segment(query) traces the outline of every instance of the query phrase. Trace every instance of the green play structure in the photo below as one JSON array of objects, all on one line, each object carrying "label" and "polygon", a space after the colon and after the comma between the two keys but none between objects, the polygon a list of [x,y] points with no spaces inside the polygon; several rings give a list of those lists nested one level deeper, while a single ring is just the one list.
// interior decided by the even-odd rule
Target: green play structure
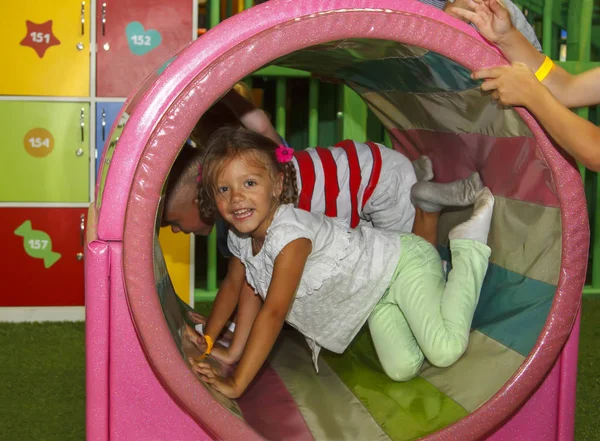
[{"label": "green play structure", "polygon": [[[303,146],[331,145],[341,139],[371,140],[392,146],[382,125],[358,95],[347,87],[310,77],[310,73],[276,66],[270,66],[256,72],[245,80],[248,85],[265,89],[265,109],[271,113],[278,133],[296,148]],[[575,74],[600,66],[600,7],[595,7],[593,0],[516,0],[517,4],[535,30],[544,52],[568,72]],[[580,171],[585,184],[591,230],[590,259],[584,294],[600,294],[600,233],[600,207],[598,203],[600,184],[597,174],[580,166]],[[203,260],[196,265],[206,267],[206,274],[202,274],[196,283],[195,298],[199,302],[212,300],[218,288],[218,255],[216,247],[216,235],[214,231],[206,240],[197,239],[198,256]],[[213,27],[219,23],[223,13],[222,0],[208,0],[208,28]],[[598,125],[600,112],[597,107],[572,109],[578,114]],[[226,0],[225,16],[231,15],[233,0]],[[245,10],[253,5],[253,0],[243,0]],[[560,61],[561,45],[563,56],[566,48],[566,61]]]}]

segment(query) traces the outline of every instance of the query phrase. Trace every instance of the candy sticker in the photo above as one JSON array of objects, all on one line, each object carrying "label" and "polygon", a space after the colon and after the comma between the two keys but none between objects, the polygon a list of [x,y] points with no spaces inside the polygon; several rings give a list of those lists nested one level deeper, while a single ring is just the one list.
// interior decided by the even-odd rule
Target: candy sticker
[{"label": "candy sticker", "polygon": [[52,32],[52,20],[49,20],[41,24],[36,23],[26,20],[27,34],[20,43],[20,45],[30,47],[35,51],[39,58],[43,58],[46,52],[51,46],[60,45],[61,43]]},{"label": "candy sticker", "polygon": [[28,154],[34,157],[44,157],[49,155],[53,151],[54,145],[54,139],[51,133],[47,129],[41,128],[33,128],[26,133],[23,139],[24,147]]},{"label": "candy sticker", "polygon": [[15,235],[24,237],[23,246],[25,251],[30,257],[43,259],[45,269],[49,268],[61,258],[61,254],[52,251],[52,241],[48,234],[42,231],[32,229],[31,221],[27,220],[17,228],[14,232]]},{"label": "candy sticker", "polygon": [[146,54],[160,45],[162,40],[161,34],[156,30],[145,30],[143,26],[140,22],[130,22],[126,28],[126,34],[129,47],[132,53],[140,56]]}]

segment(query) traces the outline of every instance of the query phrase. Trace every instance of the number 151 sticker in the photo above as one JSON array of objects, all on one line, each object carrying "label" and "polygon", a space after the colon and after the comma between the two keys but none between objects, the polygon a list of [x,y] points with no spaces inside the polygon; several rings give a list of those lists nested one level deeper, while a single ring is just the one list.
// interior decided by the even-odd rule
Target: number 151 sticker
[{"label": "number 151 sticker", "polygon": [[35,23],[29,20],[26,20],[27,33],[20,43],[20,45],[30,47],[35,51],[39,58],[43,58],[46,52],[50,47],[60,45],[61,43],[54,34],[52,29],[53,21],[49,20],[41,24]]}]

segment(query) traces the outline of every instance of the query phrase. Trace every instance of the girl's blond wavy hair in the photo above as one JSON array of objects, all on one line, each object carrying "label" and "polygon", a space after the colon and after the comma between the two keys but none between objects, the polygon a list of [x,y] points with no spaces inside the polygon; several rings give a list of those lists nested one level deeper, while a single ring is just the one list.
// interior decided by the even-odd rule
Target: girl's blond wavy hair
[{"label": "girl's blond wavy hair", "polygon": [[296,204],[298,194],[296,170],[292,161],[281,163],[276,160],[275,151],[278,146],[274,141],[264,136],[241,127],[226,126],[217,130],[212,134],[207,143],[201,165],[201,178],[198,185],[198,193],[200,213],[203,218],[213,218],[218,214],[216,206],[217,180],[223,169],[235,158],[241,155],[248,157],[254,156],[257,162],[269,170],[274,180],[281,172],[283,176],[283,184],[279,202],[283,204],[291,203]]}]

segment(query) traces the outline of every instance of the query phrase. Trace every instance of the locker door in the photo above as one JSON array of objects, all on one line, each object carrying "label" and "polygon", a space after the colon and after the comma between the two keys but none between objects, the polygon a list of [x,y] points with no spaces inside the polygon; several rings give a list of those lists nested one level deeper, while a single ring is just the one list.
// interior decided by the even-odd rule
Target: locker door
[{"label": "locker door", "polygon": [[74,0],[51,1],[41,0],[28,0],[19,2],[1,1],[0,11],[3,21],[0,31],[0,40],[2,44],[3,79],[0,83],[0,94],[9,95],[76,96],[89,96],[90,60],[90,1]]},{"label": "locker door", "polygon": [[89,103],[83,103],[2,101],[0,105],[0,118],[4,127],[0,134],[0,202],[89,202]]},{"label": "locker door", "polygon": [[76,208],[0,208],[0,239],[3,251],[0,255],[0,271],[3,287],[0,297],[0,306],[82,306],[84,302],[83,232],[82,228],[85,224],[86,209]]},{"label": "locker door", "polygon": [[116,97],[125,97],[132,93],[148,74],[161,65],[178,50],[192,39],[192,2],[188,0],[172,0],[168,2],[161,0],[104,0],[97,2],[97,40],[98,44],[97,61],[97,96]]},{"label": "locker door", "polygon": [[123,104],[124,103],[106,102],[98,102],[96,105],[96,175],[98,174],[99,166],[101,160],[104,147],[109,137],[111,128]]}]

